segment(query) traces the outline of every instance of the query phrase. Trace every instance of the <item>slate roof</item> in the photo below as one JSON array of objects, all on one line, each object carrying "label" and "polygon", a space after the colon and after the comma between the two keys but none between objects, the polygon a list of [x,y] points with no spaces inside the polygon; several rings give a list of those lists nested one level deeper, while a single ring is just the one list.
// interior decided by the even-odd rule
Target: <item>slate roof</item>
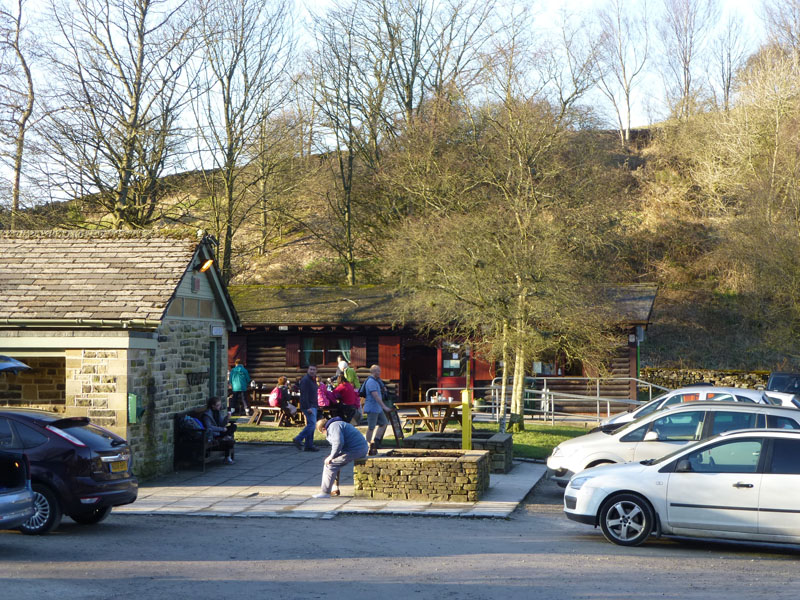
[{"label": "slate roof", "polygon": [[86,231],[49,230],[45,231],[0,231],[0,325],[3,319],[96,319],[119,320],[160,320],[170,299],[190,264],[199,243],[197,239],[173,238],[150,232]]},{"label": "slate roof", "polygon": [[[296,287],[284,288],[255,285],[229,286],[229,291],[243,325],[354,325],[394,325],[404,298],[389,288],[377,286],[367,287]],[[610,294],[619,316],[619,322],[631,325],[646,325],[649,321],[657,289],[653,284],[634,284],[610,288]]]}]

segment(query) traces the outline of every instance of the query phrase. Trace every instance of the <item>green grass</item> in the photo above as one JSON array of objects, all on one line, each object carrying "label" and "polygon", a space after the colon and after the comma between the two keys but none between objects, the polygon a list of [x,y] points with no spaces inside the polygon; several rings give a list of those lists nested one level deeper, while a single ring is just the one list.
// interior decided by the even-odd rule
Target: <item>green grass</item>
[{"label": "green grass", "polygon": [[[525,431],[513,434],[514,456],[539,459],[545,459],[556,445],[565,440],[585,434],[589,429],[582,427],[559,425],[551,425],[540,423],[526,423]],[[302,430],[298,427],[277,427],[267,424],[257,425],[246,425],[240,424],[236,432],[236,441],[255,442],[284,442],[289,443]],[[477,430],[496,431],[498,425],[491,423],[478,423],[474,425]],[[389,428],[384,446],[395,446],[394,439]],[[315,441],[323,442],[325,437],[315,431]],[[359,427],[360,432],[365,433],[367,427]],[[459,431],[457,427],[449,431]]]}]

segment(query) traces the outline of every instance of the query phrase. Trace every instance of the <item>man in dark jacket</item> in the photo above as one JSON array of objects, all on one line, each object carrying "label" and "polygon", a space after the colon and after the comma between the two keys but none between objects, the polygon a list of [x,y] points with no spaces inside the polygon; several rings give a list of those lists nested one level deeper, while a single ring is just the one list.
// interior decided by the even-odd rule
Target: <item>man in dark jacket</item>
[{"label": "man in dark jacket", "polygon": [[[318,386],[316,381],[317,367],[314,365],[308,365],[307,374],[300,380],[300,409],[306,419],[306,425],[299,435],[293,440],[296,447],[300,450],[311,451],[315,452],[319,450],[313,444],[317,410],[317,394]],[[303,444],[305,441],[305,449]]]},{"label": "man in dark jacket", "polygon": [[331,446],[330,456],[325,457],[321,488],[321,493],[315,495],[314,498],[326,498],[339,495],[338,476],[341,469],[350,462],[366,456],[368,451],[368,445],[362,434],[349,423],[344,422],[340,417],[335,417],[329,420],[321,419],[317,422],[316,427],[319,432],[325,435]]}]

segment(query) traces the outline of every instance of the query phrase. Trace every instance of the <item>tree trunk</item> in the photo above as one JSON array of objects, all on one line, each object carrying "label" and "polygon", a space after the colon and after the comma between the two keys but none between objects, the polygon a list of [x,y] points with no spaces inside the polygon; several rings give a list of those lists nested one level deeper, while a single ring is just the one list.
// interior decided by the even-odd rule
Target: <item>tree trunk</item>
[{"label": "tree trunk", "polygon": [[509,421],[508,431],[514,433],[519,432],[524,430],[524,406],[525,352],[523,348],[517,348],[516,351],[512,398],[512,409]]},{"label": "tree trunk", "polygon": [[500,401],[499,416],[499,423],[498,432],[505,432],[506,428],[506,415],[507,403],[506,399],[507,389],[508,362],[509,358],[507,338],[508,326],[508,320],[504,318],[502,333],[502,360],[503,364]]}]

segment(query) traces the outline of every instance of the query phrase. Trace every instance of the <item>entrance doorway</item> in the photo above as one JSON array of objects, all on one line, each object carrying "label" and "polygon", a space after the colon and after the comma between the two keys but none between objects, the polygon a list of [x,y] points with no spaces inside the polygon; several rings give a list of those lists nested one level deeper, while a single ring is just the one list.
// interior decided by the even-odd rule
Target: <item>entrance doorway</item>
[{"label": "entrance doorway", "polygon": [[403,402],[418,401],[421,393],[424,401],[426,390],[437,386],[437,349],[420,340],[411,339],[405,341],[402,361],[403,391]]}]

